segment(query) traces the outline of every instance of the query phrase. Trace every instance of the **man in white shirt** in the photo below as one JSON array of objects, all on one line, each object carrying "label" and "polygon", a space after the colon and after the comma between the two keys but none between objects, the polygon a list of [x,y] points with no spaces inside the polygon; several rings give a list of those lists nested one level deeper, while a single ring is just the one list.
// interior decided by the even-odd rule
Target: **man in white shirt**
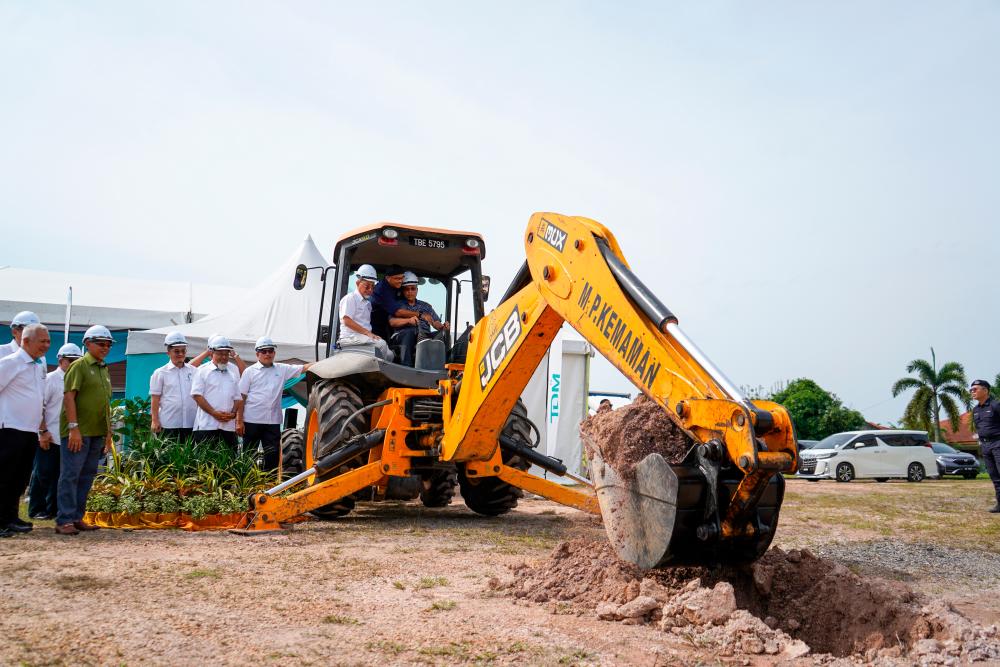
[{"label": "man in white shirt", "polygon": [[[178,441],[191,438],[198,406],[191,394],[193,379],[197,369],[195,363],[186,363],[187,340],[179,331],[166,334],[165,344],[169,360],[167,364],[155,370],[150,379],[149,391],[151,403],[151,427],[153,432],[160,434],[163,438]],[[193,361],[199,362],[208,355],[207,351]]]},{"label": "man in white shirt", "polygon": [[75,343],[67,343],[58,349],[57,358],[58,366],[47,375],[45,383],[45,395],[43,409],[43,424],[40,431],[39,446],[35,455],[31,481],[29,489],[29,518],[36,520],[53,520],[57,514],[57,496],[60,465],[60,417],[63,409],[64,397],[64,374],[71,364],[82,356],[82,350]]},{"label": "man in white shirt", "polygon": [[40,324],[31,324],[24,327],[21,338],[22,346],[19,350],[0,359],[0,538],[15,533],[30,532],[32,524],[19,518],[19,501],[28,484],[35,453],[41,436],[48,441],[48,434],[42,434],[46,371],[44,356],[51,344],[47,328]]},{"label": "man in white shirt", "polygon": [[280,454],[280,435],[282,418],[281,401],[285,383],[306,371],[312,364],[297,365],[275,362],[276,347],[270,337],[261,337],[256,341],[255,349],[258,362],[246,368],[241,377],[239,386],[243,401],[237,413],[237,428],[244,428],[244,451],[255,452],[260,444],[264,452],[264,469],[278,470]]},{"label": "man in white shirt", "polygon": [[375,269],[370,265],[365,264],[359,267],[356,273],[356,291],[350,292],[342,298],[339,305],[340,327],[338,342],[341,348],[360,345],[375,344],[376,355],[391,362],[394,357],[386,342],[372,331],[371,318],[372,306],[370,300],[378,279]]},{"label": "man in white shirt", "polygon": [[237,429],[235,419],[242,397],[239,391],[240,372],[237,366],[229,361],[232,346],[228,338],[218,335],[209,340],[211,361],[199,367],[195,373],[192,382],[191,395],[198,406],[193,428],[193,440],[198,441],[214,440],[223,442],[235,452],[238,446],[237,435],[242,435],[242,429]]},{"label": "man in white shirt", "polygon": [[22,333],[25,327],[32,324],[39,324],[40,320],[36,314],[30,311],[21,311],[15,315],[10,324],[13,340],[3,345],[0,345],[0,358],[16,353],[21,347]]}]

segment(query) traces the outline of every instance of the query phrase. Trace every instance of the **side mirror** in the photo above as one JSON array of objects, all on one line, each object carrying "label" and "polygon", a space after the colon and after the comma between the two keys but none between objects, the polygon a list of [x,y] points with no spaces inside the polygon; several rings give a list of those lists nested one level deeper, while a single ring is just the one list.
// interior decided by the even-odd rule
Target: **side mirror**
[{"label": "side mirror", "polygon": [[305,286],[307,281],[308,269],[305,264],[300,264],[296,267],[293,282],[293,286],[295,290],[302,290]]},{"label": "side mirror", "polygon": [[481,284],[482,298],[483,302],[487,302],[489,295],[491,278],[487,275],[483,275],[481,278]]}]

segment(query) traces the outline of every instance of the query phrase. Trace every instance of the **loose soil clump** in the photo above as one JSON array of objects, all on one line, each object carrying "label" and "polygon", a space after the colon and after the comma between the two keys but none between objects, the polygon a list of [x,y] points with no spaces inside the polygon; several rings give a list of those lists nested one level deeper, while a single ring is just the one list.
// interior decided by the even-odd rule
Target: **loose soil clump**
[{"label": "loose soil clump", "polygon": [[606,621],[647,625],[692,639],[699,645],[714,647],[719,656],[767,655],[782,660],[798,660],[804,664],[825,664],[838,657],[857,663],[902,664],[951,664],[1000,659],[1000,636],[995,625],[986,628],[973,623],[942,601],[933,601],[900,583],[860,577],[835,561],[818,558],[806,550],[771,549],[755,564],[738,568],[671,568],[644,572],[617,559],[609,544],[580,538],[559,544],[547,561],[536,567],[525,564],[514,567],[509,578],[490,581],[492,589],[538,603],[569,604]]},{"label": "loose soil clump", "polygon": [[634,477],[635,466],[650,453],[660,453],[668,463],[675,464],[681,463],[695,442],[673,422],[661,406],[641,393],[632,403],[616,409],[600,410],[583,421],[579,427],[588,455],[592,459],[595,452],[622,476],[629,478]]}]

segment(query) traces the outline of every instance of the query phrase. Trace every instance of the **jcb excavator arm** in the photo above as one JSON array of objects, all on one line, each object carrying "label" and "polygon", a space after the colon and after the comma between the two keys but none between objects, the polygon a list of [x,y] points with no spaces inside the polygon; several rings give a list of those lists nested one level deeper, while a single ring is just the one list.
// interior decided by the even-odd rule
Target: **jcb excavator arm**
[{"label": "jcb excavator arm", "polygon": [[[797,450],[788,413],[775,403],[748,400],[681,331],[676,317],[631,272],[612,234],[596,221],[541,212],[532,217],[525,235],[526,266],[501,305],[477,324],[471,334],[464,377],[444,390],[456,397],[446,401],[442,459],[469,463],[475,474],[507,476],[499,461],[497,438],[509,412],[565,320],[699,443],[681,466],[670,466],[657,454],[638,465],[634,479],[624,479],[602,460],[590,463],[608,534],[621,556],[647,568],[666,562],[738,561],[756,559],[770,542],[784,486],[780,474],[797,468]],[[560,501],[543,485],[533,484],[533,491]]]}]

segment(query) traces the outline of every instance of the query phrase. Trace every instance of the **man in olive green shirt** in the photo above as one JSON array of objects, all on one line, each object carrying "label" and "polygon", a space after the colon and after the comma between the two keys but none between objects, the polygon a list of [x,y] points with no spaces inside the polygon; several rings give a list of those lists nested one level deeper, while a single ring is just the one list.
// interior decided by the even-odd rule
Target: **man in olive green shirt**
[{"label": "man in olive green shirt", "polygon": [[64,409],[60,427],[62,442],[66,443],[61,459],[57,501],[58,511],[55,531],[62,535],[76,535],[82,530],[92,530],[97,528],[83,523],[86,500],[97,472],[101,456],[113,448],[110,406],[112,391],[109,372],[105,360],[114,341],[109,330],[97,324],[85,332],[83,341],[87,351],[85,355],[73,363],[66,372],[64,379]]}]

